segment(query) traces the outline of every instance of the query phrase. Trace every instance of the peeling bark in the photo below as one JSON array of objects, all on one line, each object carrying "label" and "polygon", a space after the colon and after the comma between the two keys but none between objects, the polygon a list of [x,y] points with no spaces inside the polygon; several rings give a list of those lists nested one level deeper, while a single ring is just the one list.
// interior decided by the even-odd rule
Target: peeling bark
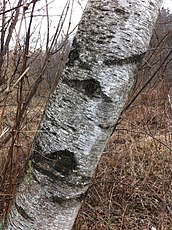
[{"label": "peeling bark", "polygon": [[58,230],[62,229],[66,230],[71,229],[96,167],[106,143],[118,119],[131,88],[134,84],[137,71],[140,63],[148,46],[155,21],[162,2],[161,0],[122,0],[118,1],[110,0],[90,0],[86,8],[73,43],[73,48],[69,55],[69,59],[64,72],[56,89],[49,102],[33,144],[32,152],[31,156],[33,168],[32,177],[29,183],[25,180],[20,186],[15,202],[9,215],[8,224],[8,229],[22,229],[26,230],[35,229],[44,230],[51,229]]}]

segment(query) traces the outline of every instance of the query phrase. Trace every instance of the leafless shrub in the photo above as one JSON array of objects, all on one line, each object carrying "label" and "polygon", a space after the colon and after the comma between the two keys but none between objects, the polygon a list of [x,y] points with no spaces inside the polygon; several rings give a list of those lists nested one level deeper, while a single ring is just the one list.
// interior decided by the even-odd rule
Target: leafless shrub
[{"label": "leafless shrub", "polygon": [[[16,185],[24,172],[26,162],[29,156],[28,153],[44,107],[49,96],[57,84],[65,63],[70,46],[69,40],[69,36],[71,32],[71,22],[74,0],[67,0],[65,5],[60,14],[59,19],[52,34],[50,9],[52,1],[45,0],[43,6],[39,4],[38,0],[25,1],[21,0],[12,2],[3,0],[0,6],[0,18],[1,30],[0,41],[0,219],[6,220],[6,215],[10,207],[11,201],[15,194]],[[65,34],[63,29],[67,16],[69,19]],[[40,23],[44,20],[44,24]]]}]

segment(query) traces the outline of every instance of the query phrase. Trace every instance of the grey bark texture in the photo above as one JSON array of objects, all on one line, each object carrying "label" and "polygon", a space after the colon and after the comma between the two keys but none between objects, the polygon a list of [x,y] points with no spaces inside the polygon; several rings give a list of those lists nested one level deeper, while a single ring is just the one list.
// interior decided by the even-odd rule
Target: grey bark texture
[{"label": "grey bark texture", "polygon": [[66,230],[71,229],[96,167],[107,141],[118,119],[131,88],[134,84],[137,71],[140,63],[148,46],[152,32],[162,1],[160,0],[90,0],[87,5],[77,32],[73,42],[73,48],[70,53],[67,65],[59,83],[48,104],[34,142],[31,155],[33,171],[29,182],[25,180],[21,185],[8,219],[8,229],[15,230],[21,229],[26,230],[36,229],[43,230]]}]

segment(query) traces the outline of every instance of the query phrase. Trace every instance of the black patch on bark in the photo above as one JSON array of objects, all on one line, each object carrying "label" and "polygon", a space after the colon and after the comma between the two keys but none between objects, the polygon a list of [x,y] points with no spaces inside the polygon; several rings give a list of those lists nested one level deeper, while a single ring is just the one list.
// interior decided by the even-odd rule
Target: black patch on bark
[{"label": "black patch on bark", "polygon": [[107,35],[107,38],[111,39],[114,38],[114,35]]},{"label": "black patch on bark", "polygon": [[125,15],[127,13],[124,9],[120,8],[117,8],[113,11],[118,15]]},{"label": "black patch on bark", "polygon": [[66,203],[70,202],[70,203],[72,206],[71,201],[77,202],[76,201],[80,202],[86,197],[87,191],[80,194],[76,194],[78,195],[70,197],[69,198],[57,196],[51,196],[50,198],[53,203],[57,203],[61,206],[65,206],[66,204]]},{"label": "black patch on bark", "polygon": [[91,66],[86,62],[84,62],[80,60],[79,67],[80,68],[86,70],[91,71]]},{"label": "black patch on bark", "polygon": [[106,124],[99,124],[98,126],[102,129],[107,129],[111,128],[111,126],[105,123]]},{"label": "black patch on bark", "polygon": [[48,176],[54,180],[55,179],[61,175],[66,176],[73,172],[72,171],[77,169],[77,162],[75,158],[74,153],[67,150],[59,150],[61,151],[57,151],[45,154],[39,154],[35,152],[32,157],[32,160],[34,168],[44,174]]},{"label": "black patch on bark", "polygon": [[73,41],[71,50],[68,57],[68,62],[65,64],[68,66],[74,66],[75,59],[76,60],[78,60],[80,55],[79,49],[80,51],[79,44],[77,42],[76,38],[74,38]]},{"label": "black patch on bark", "polygon": [[105,40],[98,40],[96,41],[98,44],[102,44],[106,42]]},{"label": "black patch on bark", "polygon": [[16,208],[18,213],[25,219],[30,221],[34,221],[34,219],[29,216],[23,208],[16,203],[15,202],[15,206]]},{"label": "black patch on bark", "polygon": [[144,57],[145,53],[141,53],[143,54],[137,54],[129,57],[123,58],[115,58],[103,60],[105,61],[103,63],[108,66],[115,65],[121,65],[119,66],[126,64],[134,63],[136,64],[141,61],[142,58]]},{"label": "black patch on bark", "polygon": [[98,81],[94,79],[79,80],[73,79],[74,80],[67,79],[63,79],[63,83],[67,84],[69,86],[81,92],[86,95],[90,98],[92,99],[94,97],[102,97],[105,101],[106,102],[112,102],[111,98],[104,94],[102,91],[99,81]]},{"label": "black patch on bark", "polygon": [[77,164],[74,154],[74,153],[71,152],[67,150],[63,150],[59,151],[56,151],[45,156],[52,160],[53,160],[53,168],[57,171],[61,173],[63,175],[69,175],[71,171],[76,170]]},{"label": "black patch on bark", "polygon": [[[60,175],[56,175],[53,171],[51,168],[51,170],[46,168],[45,170],[45,165],[44,163],[44,167],[40,164],[38,164],[33,161],[32,164],[34,168],[35,169],[39,172],[43,174],[44,175],[48,176],[50,178],[52,182],[57,181],[55,180],[63,181],[64,178],[60,177]],[[34,176],[34,180],[36,176],[34,175],[34,171],[32,173]],[[38,180],[39,179],[35,180],[38,181]],[[41,183],[39,182],[38,182],[39,184]]]},{"label": "black patch on bark", "polygon": [[82,92],[88,96],[92,98],[95,94],[101,95],[100,94],[101,90],[100,83],[97,81],[93,79],[79,80],[74,79],[74,80],[63,79],[63,83],[65,83],[71,87],[76,89]]}]

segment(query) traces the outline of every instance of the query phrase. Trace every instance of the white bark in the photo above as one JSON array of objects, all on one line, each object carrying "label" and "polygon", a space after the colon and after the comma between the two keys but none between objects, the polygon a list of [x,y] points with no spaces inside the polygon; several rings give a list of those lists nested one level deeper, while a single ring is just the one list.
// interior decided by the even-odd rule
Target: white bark
[{"label": "white bark", "polygon": [[33,176],[29,184],[25,182],[21,184],[19,193],[16,197],[14,205],[10,213],[8,223],[8,228],[13,230],[17,229],[32,230],[36,229],[43,230],[71,229],[78,211],[98,162],[102,152],[123,108],[125,102],[129,92],[134,83],[139,63],[140,63],[149,43],[153,27],[162,1],[158,0],[122,0],[118,1],[110,0],[90,0],[85,11],[73,44],[73,49],[70,54],[68,63],[60,82],[50,100],[34,142],[32,154],[33,170]]}]

